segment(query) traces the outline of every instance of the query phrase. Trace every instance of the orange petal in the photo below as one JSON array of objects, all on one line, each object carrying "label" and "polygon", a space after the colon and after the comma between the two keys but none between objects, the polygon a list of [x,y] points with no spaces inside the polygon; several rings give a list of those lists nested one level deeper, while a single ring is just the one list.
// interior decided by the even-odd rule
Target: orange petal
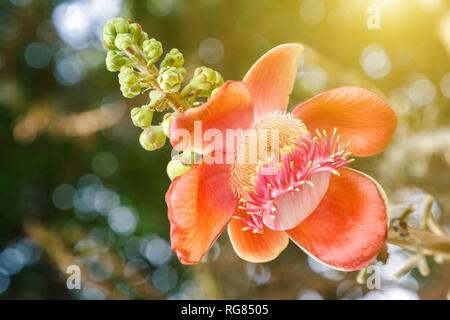
[{"label": "orange petal", "polygon": [[316,210],[305,220],[295,228],[286,232],[292,240],[314,258],[330,267],[346,271],[357,270],[367,266],[375,258],[385,245],[388,221],[385,193],[376,182],[366,175],[358,171],[342,167],[339,171],[341,175],[333,177],[330,181],[329,189]]},{"label": "orange petal", "polygon": [[[243,129],[247,128],[251,125],[253,118],[253,107],[251,99],[245,83],[237,81],[227,81],[221,88],[214,97],[200,107],[190,109],[178,116],[171,122],[170,133],[170,137],[171,143],[177,151],[181,151],[191,149],[199,153],[206,154],[210,152],[225,150],[226,129]],[[219,147],[208,150],[212,143],[219,143]],[[217,135],[219,135],[219,141],[215,140]],[[210,134],[215,137],[205,137]]]},{"label": "orange petal", "polygon": [[278,46],[274,48],[265,54],[253,65],[244,78],[244,81],[247,85],[252,97],[254,105],[254,118],[255,122],[266,114],[277,110],[284,111],[287,106],[290,94],[292,90],[296,75],[299,57],[303,51],[303,45],[291,43]]},{"label": "orange petal", "polygon": [[378,153],[384,150],[388,145],[394,133],[397,123],[397,119],[392,109],[384,100],[374,93],[366,89],[355,87],[341,87],[322,93],[299,105],[293,110],[293,114],[303,121],[309,130],[313,132],[317,129],[332,132],[334,127],[338,127],[338,132],[342,137],[343,144],[352,141],[349,150],[356,156],[370,156]]},{"label": "orange petal", "polygon": [[172,248],[177,254],[180,261],[185,264],[199,262],[221,233],[233,215],[237,203],[229,185],[229,165],[210,164],[200,163],[194,165],[184,174],[173,181],[166,195],[166,202],[168,206],[168,213],[171,229],[170,233]]},{"label": "orange petal", "polygon": [[[264,233],[254,233],[250,230],[245,232],[241,229],[247,226],[243,221],[236,219],[232,219],[228,226],[228,233],[232,244],[235,251],[240,258],[249,262],[258,263],[267,262],[274,259],[285,249],[288,244],[289,240],[285,232],[272,230],[264,226]],[[248,219],[248,215],[238,208],[235,213],[235,215]]]}]

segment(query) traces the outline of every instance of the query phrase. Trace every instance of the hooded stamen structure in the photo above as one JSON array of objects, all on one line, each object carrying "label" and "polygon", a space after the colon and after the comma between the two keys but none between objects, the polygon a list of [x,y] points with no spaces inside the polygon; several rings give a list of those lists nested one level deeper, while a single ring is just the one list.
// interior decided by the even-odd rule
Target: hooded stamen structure
[{"label": "hooded stamen structure", "polygon": [[[279,223],[280,215],[288,215],[297,208],[293,206],[303,206],[302,199],[298,194],[305,192],[304,188],[314,188],[316,181],[326,187],[322,188],[326,190],[329,178],[331,174],[339,175],[338,169],[353,161],[348,158],[350,154],[347,150],[349,143],[342,147],[339,142],[340,138],[335,128],[330,138],[325,131],[317,131],[315,136],[308,132],[307,136],[301,136],[291,145],[281,149],[281,160],[277,163],[267,163],[259,167],[252,188],[248,190],[248,199],[241,200],[240,209],[247,213],[249,217],[233,216],[248,224],[242,230],[250,230],[256,233],[263,233],[264,224],[274,229],[282,228]],[[308,216],[310,212],[304,215],[303,219]]]}]

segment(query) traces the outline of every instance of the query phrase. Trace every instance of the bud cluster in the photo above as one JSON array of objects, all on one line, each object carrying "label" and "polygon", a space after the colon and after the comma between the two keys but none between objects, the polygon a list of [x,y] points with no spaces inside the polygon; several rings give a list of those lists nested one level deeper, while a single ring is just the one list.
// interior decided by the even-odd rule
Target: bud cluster
[{"label": "bud cluster", "polygon": [[[143,130],[139,139],[141,146],[146,150],[152,151],[161,148],[170,134],[170,123],[175,116],[191,108],[204,104],[205,98],[210,98],[224,82],[223,78],[218,72],[206,67],[200,67],[196,69],[191,80],[183,88],[186,72],[184,65],[184,56],[179,50],[175,48],[166,53],[159,65],[159,67],[155,65],[164,53],[161,42],[148,36],[137,23],[118,17],[110,20],[103,26],[103,45],[108,51],[106,57],[106,68],[112,72],[117,72],[121,91],[124,97],[133,98],[143,93],[148,94],[148,102],[140,107],[136,107],[131,110],[131,117],[133,124]],[[186,154],[169,162],[167,171],[171,179],[185,172],[191,164],[185,162]],[[163,121],[157,125],[152,125],[152,121],[154,112],[164,112],[171,108],[175,112],[166,115]]]}]

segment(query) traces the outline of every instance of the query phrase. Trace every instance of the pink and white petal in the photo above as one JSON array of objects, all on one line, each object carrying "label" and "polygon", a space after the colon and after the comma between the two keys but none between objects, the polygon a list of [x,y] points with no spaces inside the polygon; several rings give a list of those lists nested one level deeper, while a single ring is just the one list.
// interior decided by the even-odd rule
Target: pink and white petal
[{"label": "pink and white petal", "polygon": [[[241,230],[247,226],[243,221],[236,219],[232,219],[228,226],[228,233],[233,247],[236,253],[240,258],[249,262],[256,263],[268,262],[275,259],[288,245],[289,239],[285,232],[272,230],[266,227],[264,227],[263,233],[254,233],[250,230],[245,231]],[[248,218],[248,215],[238,208],[234,214],[244,218]]]},{"label": "pink and white petal", "polygon": [[310,181],[314,185],[305,184],[300,187],[298,191],[292,191],[281,196],[275,199],[274,202],[276,209],[273,215],[267,214],[263,215],[263,221],[265,225],[274,230],[286,230],[294,228],[307,218],[317,207],[326,193],[327,191],[330,179],[331,173],[327,172],[322,172],[311,175]]},{"label": "pink and white petal", "polygon": [[277,46],[265,54],[253,65],[244,78],[244,81],[247,85],[251,95],[254,105],[254,120],[255,122],[266,114],[278,110],[285,112],[296,76],[298,63],[298,59],[303,52],[303,45],[292,43]]},{"label": "pink and white petal", "polygon": [[180,262],[187,264],[199,262],[219,236],[230,220],[235,210],[237,202],[229,185],[229,165],[199,163],[193,165],[187,172],[173,181],[166,195],[166,202],[168,206],[168,216],[170,223],[170,234],[172,249],[176,252]]},{"label": "pink and white petal", "polygon": [[356,156],[372,156],[382,151],[388,146],[395,131],[397,123],[396,115],[392,109],[381,97],[369,90],[357,87],[342,87],[327,91],[317,95],[297,106],[292,112],[295,116],[303,121],[311,133],[317,129],[332,132],[336,126],[344,144],[351,140],[349,150]]},{"label": "pink and white petal", "polygon": [[170,140],[173,147],[178,151],[193,150],[198,153],[205,154],[216,151],[226,151],[226,129],[245,129],[251,126],[253,118],[253,106],[250,95],[245,83],[238,81],[227,81],[211,99],[201,106],[190,109],[173,119],[170,128]]},{"label": "pink and white petal", "polygon": [[387,234],[388,220],[386,198],[384,192],[377,182],[368,176],[358,171],[347,168],[339,168],[340,175],[331,178],[328,190],[322,201],[314,212],[304,221],[294,229],[286,231],[290,238],[307,253],[317,260],[333,268],[348,271],[356,270],[366,267],[375,259],[384,246]]}]

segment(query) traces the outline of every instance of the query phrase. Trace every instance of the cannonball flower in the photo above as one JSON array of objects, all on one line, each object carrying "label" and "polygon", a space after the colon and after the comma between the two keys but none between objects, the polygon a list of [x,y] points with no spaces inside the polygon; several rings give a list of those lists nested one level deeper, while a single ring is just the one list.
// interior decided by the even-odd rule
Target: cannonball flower
[{"label": "cannonball flower", "polygon": [[[222,153],[232,159],[231,163],[208,163],[204,161],[195,164],[185,173],[173,181],[166,195],[171,232],[171,244],[181,263],[190,264],[199,262],[227,226],[230,240],[237,255],[247,261],[255,263],[273,260],[286,248],[290,239],[312,257],[333,268],[348,271],[364,268],[375,259],[384,246],[387,233],[388,220],[385,194],[379,184],[364,173],[346,167],[352,160],[349,156],[364,157],[375,155],[387,147],[396,128],[397,120],[393,111],[385,101],[373,92],[357,87],[342,87],[321,93],[295,107],[291,113],[285,112],[296,75],[298,59],[304,48],[298,44],[283,44],[269,51],[254,64],[242,81],[227,81],[210,100],[200,107],[191,109],[177,117],[171,123],[171,143],[177,151],[193,150],[214,155]],[[194,133],[194,121],[201,121],[203,133],[210,129],[224,133],[228,130],[256,130],[257,134],[270,136],[276,130],[278,138],[279,160],[272,172],[274,157],[258,158],[256,163],[236,160],[243,154],[248,153],[251,144],[247,138],[237,139],[231,151],[227,143],[221,148],[207,149],[208,139],[198,140]],[[188,138],[174,134],[179,128],[191,133]],[[274,146],[269,143],[265,147],[270,149]],[[201,150],[194,149],[200,144]]]}]

